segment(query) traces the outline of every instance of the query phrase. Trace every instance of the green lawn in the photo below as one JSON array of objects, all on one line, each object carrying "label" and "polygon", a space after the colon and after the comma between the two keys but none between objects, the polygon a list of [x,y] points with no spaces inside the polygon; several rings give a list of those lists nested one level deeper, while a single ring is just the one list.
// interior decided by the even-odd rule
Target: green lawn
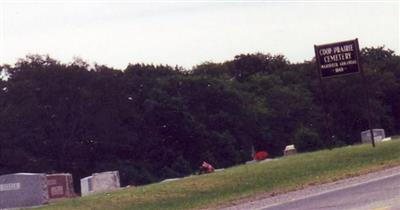
[{"label": "green lawn", "polygon": [[115,192],[95,195],[52,204],[38,209],[49,210],[78,209],[83,210],[111,209],[115,210],[122,209],[187,209],[213,207],[238,199],[265,193],[278,193],[301,188],[305,186],[328,182],[335,180],[389,167],[400,165],[400,139],[377,144],[377,148],[372,148],[371,145],[360,145],[302,154],[278,159],[273,161],[233,167],[217,173],[198,176],[193,176],[177,181],[155,184],[120,190]]}]

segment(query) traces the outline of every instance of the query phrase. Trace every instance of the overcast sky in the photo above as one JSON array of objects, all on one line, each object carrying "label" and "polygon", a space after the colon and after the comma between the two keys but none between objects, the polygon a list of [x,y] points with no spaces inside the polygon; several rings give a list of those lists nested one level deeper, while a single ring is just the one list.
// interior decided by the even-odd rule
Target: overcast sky
[{"label": "overcast sky", "polygon": [[361,47],[380,46],[384,45],[399,54],[400,46],[400,29],[399,1],[353,1],[349,4],[345,1],[170,1],[87,1],[0,1],[0,63],[14,64],[18,58],[22,58],[29,54],[48,54],[52,57],[63,62],[71,62],[74,57],[80,57],[92,64],[94,62],[122,69],[129,63],[146,63],[178,65],[188,68],[206,61],[221,62],[232,59],[237,54],[259,52],[285,55],[291,62],[300,62],[311,59],[314,55],[313,45],[358,38]]}]

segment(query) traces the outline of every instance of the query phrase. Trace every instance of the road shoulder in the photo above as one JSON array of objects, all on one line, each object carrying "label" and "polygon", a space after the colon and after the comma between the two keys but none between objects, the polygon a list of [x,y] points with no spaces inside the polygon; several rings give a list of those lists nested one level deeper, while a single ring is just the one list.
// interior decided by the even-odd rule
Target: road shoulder
[{"label": "road shoulder", "polygon": [[280,204],[280,203],[292,201],[305,198],[306,197],[312,196],[331,191],[344,188],[351,186],[356,185],[378,179],[384,177],[395,175],[400,173],[400,166],[395,166],[397,167],[392,167],[354,177],[343,179],[337,181],[324,184],[306,187],[306,188],[282,194],[276,195],[273,193],[268,193],[258,196],[254,198],[249,198],[236,201],[228,203],[227,206],[219,209],[224,210],[230,210],[253,209],[258,209],[263,208],[267,206],[272,206]]}]

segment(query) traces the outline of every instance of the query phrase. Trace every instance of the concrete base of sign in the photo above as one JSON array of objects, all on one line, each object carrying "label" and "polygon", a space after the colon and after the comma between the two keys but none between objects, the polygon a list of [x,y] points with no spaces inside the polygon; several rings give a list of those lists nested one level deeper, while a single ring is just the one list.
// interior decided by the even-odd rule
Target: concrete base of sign
[{"label": "concrete base of sign", "polygon": [[[375,143],[376,142],[378,142],[382,141],[385,137],[385,133],[384,129],[372,129],[374,138]],[[370,130],[366,130],[361,132],[361,137],[362,143],[371,143],[372,141],[371,134]]]}]

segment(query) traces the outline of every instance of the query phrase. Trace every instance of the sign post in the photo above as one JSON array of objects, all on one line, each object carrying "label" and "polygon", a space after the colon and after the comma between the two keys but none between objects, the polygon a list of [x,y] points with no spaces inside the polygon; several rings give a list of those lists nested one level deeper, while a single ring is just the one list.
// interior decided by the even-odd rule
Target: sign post
[{"label": "sign post", "polygon": [[[328,111],[324,101],[324,90],[322,80],[328,78],[347,75],[351,74],[360,73],[362,77],[367,107],[369,128],[371,133],[372,141],[372,146],[375,147],[375,143],[372,129],[368,87],[365,80],[365,77],[360,60],[360,54],[359,50],[358,39],[353,39],[355,40],[351,40],[327,44],[321,45],[314,45],[314,49],[315,51],[319,77],[322,93],[322,101],[323,107],[325,114],[325,118],[326,124],[329,124],[327,117],[329,117],[329,111]],[[327,126],[328,133],[330,132]]]}]

